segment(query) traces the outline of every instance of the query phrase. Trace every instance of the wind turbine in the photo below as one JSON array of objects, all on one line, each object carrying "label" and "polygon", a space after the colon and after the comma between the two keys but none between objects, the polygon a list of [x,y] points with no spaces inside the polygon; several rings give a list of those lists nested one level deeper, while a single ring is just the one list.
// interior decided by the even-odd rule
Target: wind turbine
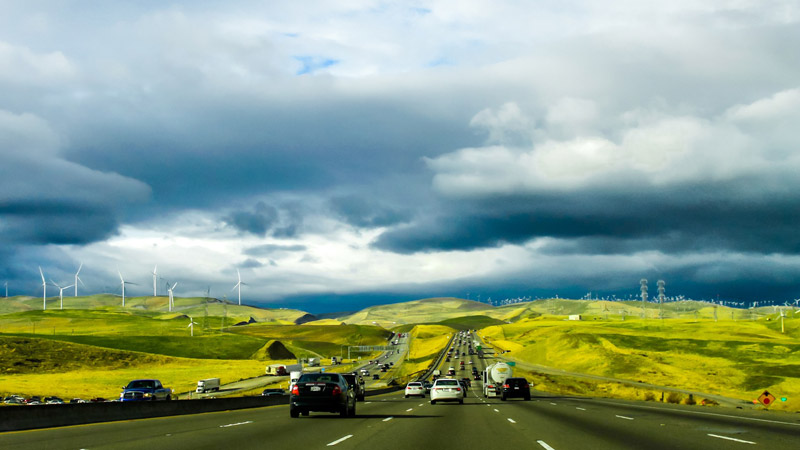
[{"label": "wind turbine", "polygon": [[44,277],[43,272],[40,266],[39,265],[39,269],[43,284],[43,310],[46,310],[46,286],[47,284]]},{"label": "wind turbine", "polygon": [[82,267],[82,261],[74,277],[74,289],[75,287],[74,296],[77,297],[78,295],[78,283],[85,285],[79,277],[78,275]]},{"label": "wind turbine", "polygon": [[157,290],[156,286],[157,278],[157,264],[156,264],[152,273],[153,275],[153,284],[154,292],[153,296],[156,297],[157,295]]},{"label": "wind turbine", "polygon": [[171,288],[168,284],[167,287],[169,298],[169,311],[171,312],[173,311],[174,303],[173,289],[176,287],[178,283],[176,281]]},{"label": "wind turbine", "polygon": [[189,317],[190,321],[189,325],[186,327],[190,328],[190,334],[193,338],[193,325],[198,323],[193,321],[192,317],[191,316]]},{"label": "wind turbine", "polygon": [[52,283],[55,287],[59,288],[60,305],[60,309],[63,310],[63,291],[69,288],[74,286],[72,285],[71,285],[63,287],[59,286],[58,284],[51,280],[51,285]]},{"label": "wind turbine", "polygon": [[241,305],[241,285],[246,285],[246,283],[242,282],[239,270],[237,268],[237,275],[238,281],[236,285],[230,290],[232,291],[238,288],[238,304]]},{"label": "wind turbine", "polygon": [[125,307],[125,285],[127,284],[136,285],[136,283],[130,282],[125,281],[122,276],[120,271],[118,269],[118,273],[121,281],[122,293],[122,307]]}]

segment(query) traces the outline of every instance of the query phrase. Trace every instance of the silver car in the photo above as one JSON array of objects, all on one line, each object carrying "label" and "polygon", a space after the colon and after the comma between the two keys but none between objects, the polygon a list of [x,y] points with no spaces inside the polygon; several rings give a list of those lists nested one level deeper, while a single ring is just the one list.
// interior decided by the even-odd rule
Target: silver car
[{"label": "silver car", "polygon": [[461,404],[463,404],[463,389],[458,380],[449,378],[439,378],[434,383],[430,392],[430,402],[433,406],[438,401],[456,401]]},{"label": "silver car", "polygon": [[409,382],[405,389],[405,398],[408,398],[410,396],[420,396],[424,398],[426,391],[424,385],[420,382]]}]

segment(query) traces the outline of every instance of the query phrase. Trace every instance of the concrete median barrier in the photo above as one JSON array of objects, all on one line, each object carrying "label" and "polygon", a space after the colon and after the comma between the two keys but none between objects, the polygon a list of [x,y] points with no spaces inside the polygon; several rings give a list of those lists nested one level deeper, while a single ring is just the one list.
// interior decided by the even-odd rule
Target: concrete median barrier
[{"label": "concrete median barrier", "polygon": [[[18,406],[0,406],[0,432],[65,426],[105,422],[191,414],[281,405],[288,405],[289,400],[288,396],[263,396],[169,401],[157,402],[119,402]],[[367,396],[379,395],[396,391],[402,389],[396,386],[366,392]]]}]

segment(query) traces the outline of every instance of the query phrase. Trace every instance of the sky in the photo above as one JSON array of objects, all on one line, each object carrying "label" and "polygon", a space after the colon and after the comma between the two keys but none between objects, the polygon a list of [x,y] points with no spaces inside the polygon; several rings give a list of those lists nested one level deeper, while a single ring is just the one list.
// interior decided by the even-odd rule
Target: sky
[{"label": "sky", "polygon": [[800,51],[800,3],[780,0],[640,1],[296,1],[141,1],[137,2],[0,0],[0,281],[8,283],[9,295],[41,295],[40,266],[48,282],[67,286],[82,263],[80,294],[120,291],[120,274],[129,282],[125,295],[151,295],[156,265],[158,295],[166,295],[166,283],[178,283],[175,296],[205,295],[236,300],[237,269],[242,276],[242,303],[322,312],[354,310],[373,304],[437,296],[452,296],[483,300],[522,297],[638,296],[640,279],[648,279],[652,297],[658,280],[665,280],[667,295],[703,299],[791,301],[800,296]]}]

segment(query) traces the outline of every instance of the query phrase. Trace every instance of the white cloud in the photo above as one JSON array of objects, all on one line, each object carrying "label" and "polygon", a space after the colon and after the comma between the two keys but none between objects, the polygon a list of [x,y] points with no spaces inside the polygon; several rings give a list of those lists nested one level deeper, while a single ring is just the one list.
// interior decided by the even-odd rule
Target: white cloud
[{"label": "white cloud", "polygon": [[43,53],[37,53],[28,48],[21,46],[16,46],[0,41],[0,83],[4,82],[25,85],[60,85],[74,78],[78,72],[75,66],[62,52],[58,51]]}]

